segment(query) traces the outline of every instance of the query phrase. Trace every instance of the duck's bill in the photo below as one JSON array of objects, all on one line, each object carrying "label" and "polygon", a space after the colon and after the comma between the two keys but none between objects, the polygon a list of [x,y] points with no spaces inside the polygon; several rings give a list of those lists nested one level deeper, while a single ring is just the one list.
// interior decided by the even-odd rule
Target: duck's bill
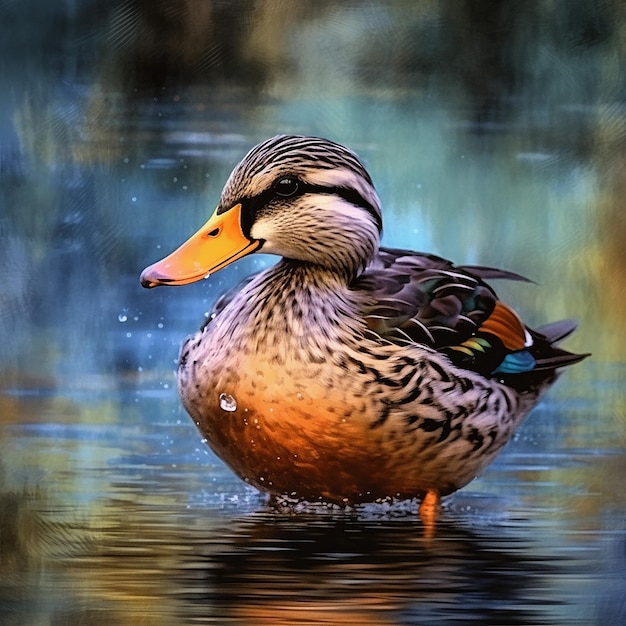
[{"label": "duck's bill", "polygon": [[252,240],[245,236],[241,227],[241,204],[237,204],[227,211],[218,215],[216,211],[206,224],[170,255],[146,268],[142,273],[140,278],[142,286],[149,288],[161,285],[185,285],[202,279],[259,248],[261,241]]}]

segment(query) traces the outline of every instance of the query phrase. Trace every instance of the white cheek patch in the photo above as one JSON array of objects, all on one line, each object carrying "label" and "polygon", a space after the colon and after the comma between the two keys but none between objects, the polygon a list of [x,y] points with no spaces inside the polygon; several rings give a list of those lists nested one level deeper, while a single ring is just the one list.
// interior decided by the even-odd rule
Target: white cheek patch
[{"label": "white cheek patch", "polygon": [[256,222],[251,227],[250,234],[253,239],[264,240],[263,252],[271,252],[277,247],[283,248],[285,242],[305,241],[314,233],[331,226],[337,230],[353,230],[363,219],[363,210],[333,195],[325,194],[311,195],[307,200],[301,199],[290,208],[259,216]]}]

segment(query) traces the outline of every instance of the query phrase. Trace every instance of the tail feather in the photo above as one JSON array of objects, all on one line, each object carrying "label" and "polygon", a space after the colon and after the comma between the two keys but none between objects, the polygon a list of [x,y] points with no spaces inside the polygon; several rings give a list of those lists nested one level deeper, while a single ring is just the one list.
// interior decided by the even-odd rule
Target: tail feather
[{"label": "tail feather", "polygon": [[533,372],[553,370],[575,364],[590,356],[590,353],[580,354],[575,354],[564,351],[555,352],[555,353],[549,357],[536,359],[535,366]]},{"label": "tail feather", "polygon": [[577,323],[573,320],[563,320],[542,326],[535,330],[528,329],[533,339],[533,344],[528,349],[535,360],[535,364],[532,370],[518,374],[505,375],[501,378],[511,386],[521,391],[536,387],[541,387],[551,383],[558,374],[558,370],[577,363],[591,355],[587,354],[575,354],[558,347],[558,343],[571,334],[577,328]]},{"label": "tail feather", "polygon": [[573,333],[577,329],[578,323],[576,320],[570,319],[566,319],[544,325],[536,329],[536,332],[544,336],[550,344],[555,345]]},{"label": "tail feather", "polygon": [[531,350],[536,361],[533,371],[538,372],[558,369],[564,367],[577,363],[586,358],[590,354],[574,354],[557,346],[560,342],[574,332],[577,327],[577,322],[574,320],[562,320],[539,327],[536,330],[530,331],[534,340]]}]

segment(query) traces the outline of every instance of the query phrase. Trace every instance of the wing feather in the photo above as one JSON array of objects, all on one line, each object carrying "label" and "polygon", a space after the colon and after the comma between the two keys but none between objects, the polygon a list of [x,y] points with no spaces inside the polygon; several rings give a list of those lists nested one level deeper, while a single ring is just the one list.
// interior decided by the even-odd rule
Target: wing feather
[{"label": "wing feather", "polygon": [[363,315],[369,329],[388,341],[404,345],[411,342],[445,353],[456,365],[492,377],[496,377],[519,389],[554,375],[556,369],[579,361],[587,355],[575,355],[558,348],[554,345],[573,332],[577,324],[569,320],[548,324],[533,332],[526,327],[515,311],[500,301],[487,280],[502,279],[525,282],[534,282],[517,273],[484,266],[455,266],[448,260],[429,254],[416,253],[399,249],[381,248],[378,258],[350,287],[363,295]]}]

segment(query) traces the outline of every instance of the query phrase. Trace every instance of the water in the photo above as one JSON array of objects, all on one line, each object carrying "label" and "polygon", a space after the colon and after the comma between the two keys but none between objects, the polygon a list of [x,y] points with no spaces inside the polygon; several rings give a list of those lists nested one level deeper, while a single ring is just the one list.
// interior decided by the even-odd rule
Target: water
[{"label": "water", "polygon": [[232,412],[236,411],[237,407],[237,403],[235,398],[229,394],[221,393],[219,396],[219,405],[223,410],[228,412]]},{"label": "water", "polygon": [[[279,3],[238,4],[190,1],[160,6],[109,1],[49,3],[35,1],[1,4],[0,196],[0,623],[15,624],[232,624],[623,623],[626,617],[626,437],[623,176],[626,115],[621,38],[626,22],[621,3],[551,2],[308,3],[286,12]],[[424,532],[413,502],[371,504],[353,509],[269,502],[234,476],[208,449],[177,399],[174,369],[179,345],[202,321],[217,297],[244,276],[274,261],[257,254],[185,288],[142,290],[137,279],[143,268],[171,251],[207,220],[231,169],[251,145],[277,132],[307,132],[346,143],[364,157],[384,204],[385,244],[431,251],[461,263],[503,266],[538,282],[498,284],[498,291],[531,325],[576,316],[581,328],[566,346],[594,356],[563,375],[490,469],[446,502],[434,537]]]}]

